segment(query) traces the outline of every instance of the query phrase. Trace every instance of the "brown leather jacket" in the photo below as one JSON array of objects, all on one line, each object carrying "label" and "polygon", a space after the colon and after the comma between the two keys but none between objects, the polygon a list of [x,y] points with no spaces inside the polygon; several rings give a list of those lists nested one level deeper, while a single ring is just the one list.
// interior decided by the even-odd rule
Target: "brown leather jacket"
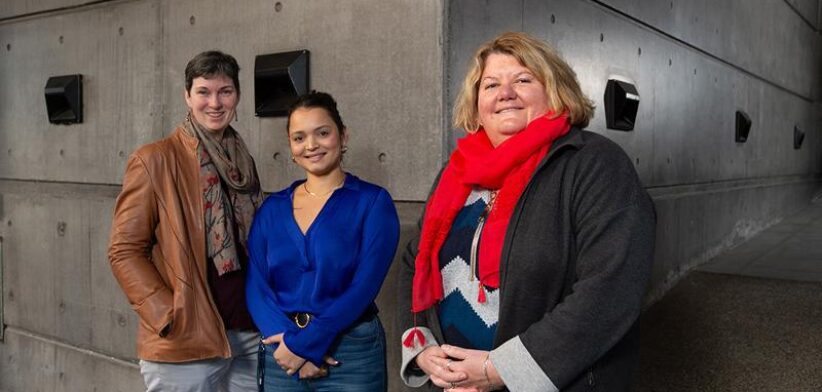
[{"label": "brown leather jacket", "polygon": [[185,132],[182,128],[177,128],[169,137],[141,147],[131,155],[128,161],[121,192],[116,201],[108,255],[113,273],[140,319],[137,341],[137,354],[140,359],[163,362],[182,362],[217,357],[230,357],[230,350],[223,323],[210,293],[207,277],[206,264],[203,201],[199,177],[200,170],[196,150],[199,141]]}]

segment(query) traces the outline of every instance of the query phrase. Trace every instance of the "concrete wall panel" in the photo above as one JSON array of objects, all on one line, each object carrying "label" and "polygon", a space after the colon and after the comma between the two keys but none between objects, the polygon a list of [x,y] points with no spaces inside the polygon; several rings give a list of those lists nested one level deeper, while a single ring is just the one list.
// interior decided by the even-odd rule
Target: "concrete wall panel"
[{"label": "concrete wall panel", "polygon": [[663,1],[605,0],[602,3],[684,42],[804,97],[819,97],[822,80],[817,68],[821,58],[819,37],[813,26],[808,24],[803,18],[811,20],[816,1],[792,1],[800,11],[799,16],[785,0],[763,0],[752,6],[750,2],[742,0],[731,0],[722,2],[681,0]]},{"label": "concrete wall panel", "polygon": [[651,289],[648,294],[648,304],[658,299],[689,270],[738,245],[806,205],[819,189],[819,182],[796,179],[776,180],[766,184],[755,182],[730,184],[722,189],[705,185],[687,186],[680,189],[662,188],[650,190],[657,213],[657,243],[653,268]]},{"label": "concrete wall panel", "polygon": [[144,391],[145,387],[136,363],[118,360],[86,350],[80,349],[40,336],[35,335],[10,327],[6,332],[5,341],[0,346],[0,389],[10,392],[90,391],[131,392]]},{"label": "concrete wall panel", "polygon": [[387,187],[396,200],[423,200],[427,194],[427,186],[432,180],[442,162],[442,46],[441,42],[442,6],[438,1],[404,1],[374,2],[352,1],[328,2],[316,1],[282,1],[279,12],[269,1],[257,1],[240,8],[220,1],[185,1],[169,2],[164,5],[166,44],[164,76],[167,81],[164,98],[170,107],[164,128],[170,128],[180,120],[186,111],[182,101],[183,81],[182,71],[188,59],[201,50],[222,48],[236,57],[242,66],[241,83],[243,94],[235,127],[247,138],[256,157],[266,191],[278,190],[303,174],[290,160],[284,118],[254,118],[253,64],[256,55],[303,49],[311,51],[310,88],[331,92],[337,98],[342,117],[351,132],[345,164],[347,170]]},{"label": "concrete wall panel", "polygon": [[38,13],[61,8],[66,8],[80,5],[90,2],[87,0],[5,0],[0,3],[0,19],[4,19],[24,16],[30,14]]},{"label": "concrete wall panel", "polygon": [[815,29],[819,29],[818,10],[819,4],[819,0],[786,0],[801,17]]},{"label": "concrete wall panel", "polygon": [[4,265],[5,324],[41,335],[56,338],[66,343],[126,358],[134,358],[137,318],[110,272],[106,254],[113,202],[112,198],[89,198],[76,195],[49,195],[42,186],[38,192],[5,194],[4,199],[8,213],[5,218],[4,243]]},{"label": "concrete wall panel", "polygon": [[[0,24],[0,36],[8,45],[0,59],[0,85],[13,87],[0,90],[0,100],[5,108],[0,113],[0,178],[95,183],[115,183],[119,181],[126,158],[133,148],[158,137],[163,104],[156,99],[162,80],[156,77],[158,47],[162,44],[157,1],[117,3],[112,6],[59,14],[49,18],[35,18]],[[84,123],[67,126],[49,124],[46,112],[44,90],[48,76],[83,73]]]}]

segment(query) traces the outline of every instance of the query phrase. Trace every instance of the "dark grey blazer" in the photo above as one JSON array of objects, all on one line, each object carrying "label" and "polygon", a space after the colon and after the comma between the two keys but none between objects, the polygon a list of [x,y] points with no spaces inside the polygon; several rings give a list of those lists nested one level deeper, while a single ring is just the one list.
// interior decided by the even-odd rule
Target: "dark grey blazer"
[{"label": "dark grey blazer", "polygon": [[[500,311],[495,348],[518,336],[534,361],[560,391],[627,391],[638,360],[638,317],[650,275],[654,247],[655,217],[653,203],[641,184],[631,161],[619,146],[601,135],[573,128],[569,133],[554,142],[548,154],[537,168],[513,212],[503,247],[500,268]],[[404,255],[399,287],[399,309],[410,309],[411,287],[418,242],[416,237],[409,243]],[[441,344],[442,340],[435,311],[430,310],[417,317],[417,325],[429,327]],[[410,312],[399,311],[399,325],[404,329],[414,326]]]}]

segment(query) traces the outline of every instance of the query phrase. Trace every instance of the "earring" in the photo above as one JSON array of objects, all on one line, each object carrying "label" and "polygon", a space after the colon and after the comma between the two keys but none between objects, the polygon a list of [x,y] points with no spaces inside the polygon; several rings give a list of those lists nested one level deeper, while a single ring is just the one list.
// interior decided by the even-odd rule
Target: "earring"
[{"label": "earring", "polygon": [[291,158],[292,162],[296,163],[296,158],[293,156],[291,156]]},{"label": "earring", "polygon": [[234,122],[238,122],[238,116],[236,110],[235,110],[234,114],[234,118],[233,120]]},{"label": "earring", "polygon": [[347,149],[348,150],[347,146],[342,146],[341,151],[342,153],[346,153]]}]

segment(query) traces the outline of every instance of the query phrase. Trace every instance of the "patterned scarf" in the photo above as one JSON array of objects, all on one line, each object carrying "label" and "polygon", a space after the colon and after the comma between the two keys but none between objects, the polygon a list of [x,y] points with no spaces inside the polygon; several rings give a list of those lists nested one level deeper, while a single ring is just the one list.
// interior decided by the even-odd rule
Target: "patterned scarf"
[{"label": "patterned scarf", "polygon": [[498,289],[501,252],[507,227],[514,208],[538,164],[546,154],[555,139],[565,134],[570,128],[566,114],[552,119],[547,115],[534,120],[524,129],[496,147],[491,144],[486,132],[482,129],[459,140],[435,190],[426,206],[418,252],[415,261],[415,272],[412,289],[412,311],[416,313],[429,308],[443,298],[442,279],[439,268],[439,253],[455,219],[473,188],[478,187],[493,190],[499,190],[493,207],[482,230],[479,251],[479,266],[480,296],[483,292],[483,285]]},{"label": "patterned scarf", "polygon": [[205,130],[193,119],[189,113],[182,125],[187,133],[198,138],[197,154],[200,162],[200,180],[203,191],[207,257],[213,261],[219,276],[241,268],[237,251],[238,239],[244,251],[253,217],[262,200],[262,195],[255,164],[247,148],[239,134],[230,125],[224,130],[222,140],[218,141],[210,132]]}]

